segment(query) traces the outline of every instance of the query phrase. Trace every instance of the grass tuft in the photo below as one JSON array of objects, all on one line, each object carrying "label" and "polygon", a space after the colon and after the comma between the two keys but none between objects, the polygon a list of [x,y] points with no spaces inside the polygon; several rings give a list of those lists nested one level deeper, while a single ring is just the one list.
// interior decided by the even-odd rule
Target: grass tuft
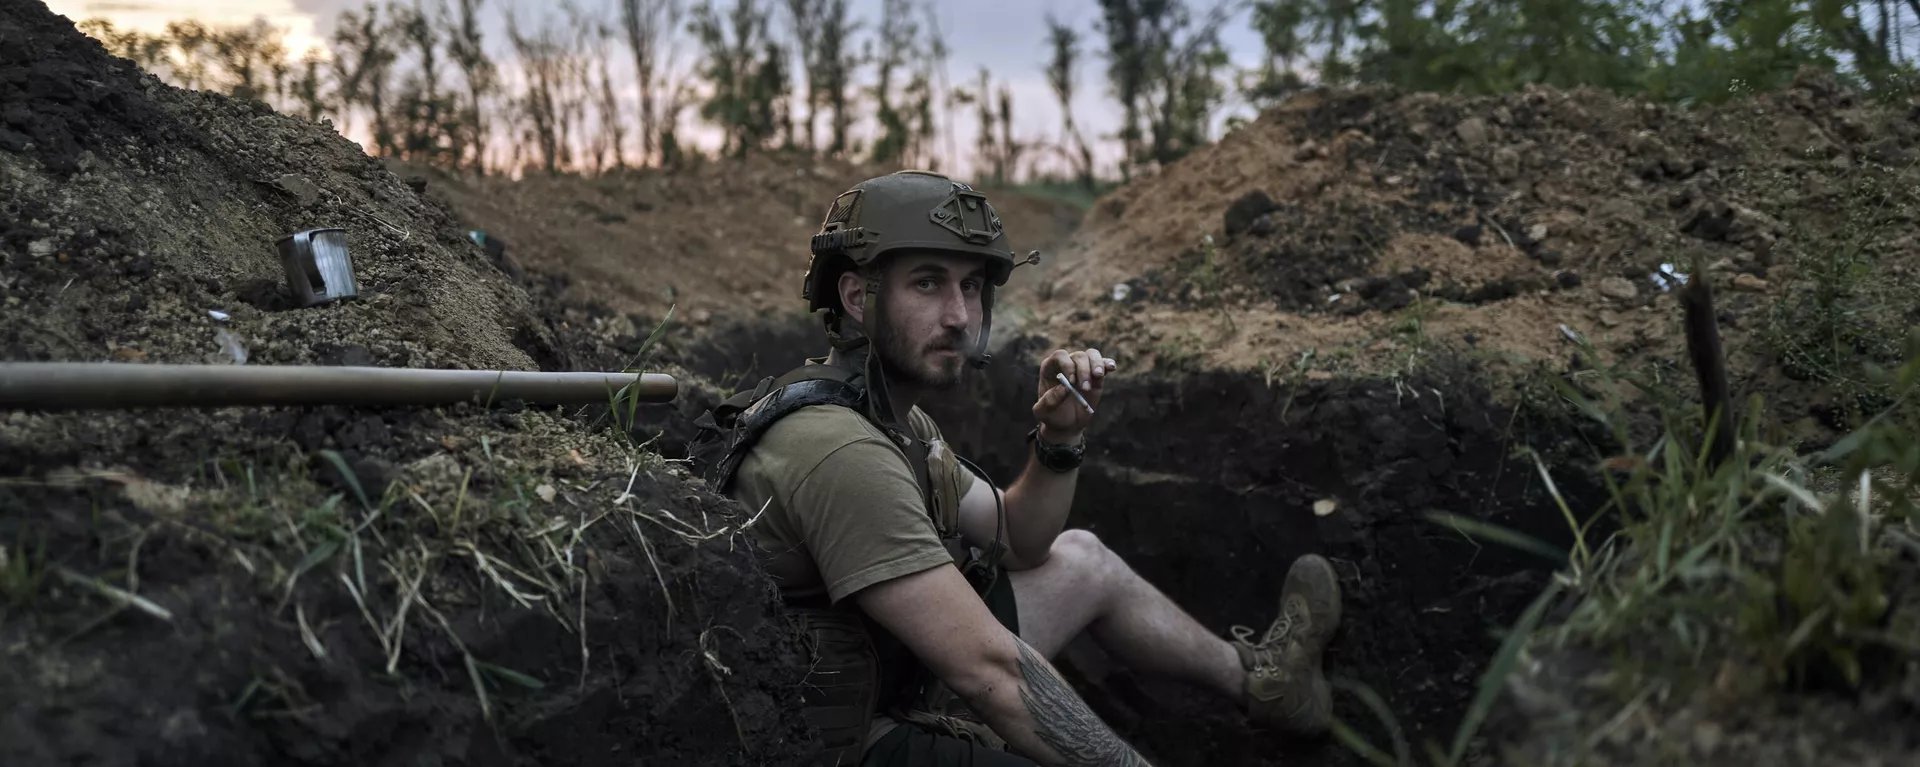
[{"label": "grass tuft", "polygon": [[[1824,451],[1803,451],[1766,440],[1762,399],[1751,397],[1739,418],[1731,451],[1720,463],[1708,457],[1716,422],[1696,404],[1667,399],[1661,386],[1642,380],[1589,382],[1593,387],[1555,379],[1562,401],[1613,434],[1614,448],[1590,466],[1605,488],[1607,500],[1583,522],[1563,497],[1541,458],[1530,456],[1546,488],[1574,535],[1574,550],[1564,552],[1528,536],[1457,515],[1433,513],[1428,519],[1463,535],[1560,561],[1554,577],[1510,631],[1480,680],[1479,690],[1448,749],[1429,744],[1427,758],[1434,767],[1459,765],[1525,654],[1576,650],[1614,665],[1601,679],[1619,710],[1579,739],[1592,750],[1629,718],[1706,690],[1736,697],[1834,692],[1857,695],[1878,684],[1897,684],[1920,654],[1920,646],[1891,622],[1898,612],[1920,612],[1914,558],[1920,558],[1920,535],[1913,500],[1920,471],[1920,436],[1905,426],[1905,410],[1920,389],[1920,353],[1892,374],[1889,406]],[[1586,393],[1619,390],[1619,383],[1653,395],[1661,430],[1638,443],[1621,404]],[[1342,724],[1335,733],[1349,749],[1373,764],[1412,764],[1397,743],[1394,757]],[[1395,734],[1399,727],[1370,690],[1347,686]],[[1611,533],[1593,540],[1602,519]],[[1551,603],[1555,606],[1552,624],[1543,621]],[[1602,377],[1628,376],[1610,369]]]},{"label": "grass tuft", "polygon": [[27,606],[38,593],[49,571],[46,559],[46,539],[44,534],[38,537],[36,545],[30,549],[24,539],[13,546],[0,546],[0,597],[4,598],[9,607],[16,608]]}]

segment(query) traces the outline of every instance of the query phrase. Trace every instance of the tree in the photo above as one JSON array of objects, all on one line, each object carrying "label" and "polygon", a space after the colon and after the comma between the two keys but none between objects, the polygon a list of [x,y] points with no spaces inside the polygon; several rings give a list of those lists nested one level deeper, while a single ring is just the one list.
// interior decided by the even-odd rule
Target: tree
[{"label": "tree", "polygon": [[455,133],[446,117],[452,113],[453,105],[441,97],[440,36],[446,12],[444,2],[438,4],[441,23],[437,23],[417,2],[411,7],[389,4],[391,28],[397,43],[406,45],[414,55],[413,65],[402,76],[394,110],[399,136],[398,155],[413,162],[434,163],[451,150],[445,138]]},{"label": "tree", "polygon": [[1079,44],[1079,33],[1049,12],[1045,18],[1048,28],[1051,57],[1045,71],[1048,84],[1060,106],[1063,124],[1061,137],[1054,148],[1067,162],[1084,188],[1091,191],[1095,185],[1091,148],[1082,134],[1073,116],[1073,101],[1076,90],[1076,67],[1080,55]]},{"label": "tree", "polygon": [[527,82],[525,93],[513,100],[512,117],[520,121],[520,135],[514,146],[515,164],[519,165],[528,145],[535,152],[540,166],[546,173],[553,174],[572,165],[573,149],[569,137],[577,100],[572,93],[576,67],[571,42],[562,37],[560,30],[544,19],[538,29],[530,34],[524,32],[516,14],[508,12],[508,38],[518,56],[521,70]]},{"label": "tree", "polygon": [[[497,69],[485,49],[478,22],[478,11],[485,0],[459,0],[458,16],[448,22],[448,54],[462,73],[467,87],[467,103],[462,106],[460,124],[464,127],[451,162],[454,167],[467,167],[484,175],[486,169],[487,146],[490,136],[488,113],[488,99],[498,88]],[[470,160],[463,156],[470,153]]]},{"label": "tree", "polygon": [[[663,48],[670,46],[672,30],[679,28],[684,18],[684,8],[679,0],[620,0],[621,18],[626,40],[634,60],[636,85],[639,99],[640,133],[642,163],[658,158],[663,165],[667,161],[661,142],[666,105],[662,97],[677,90],[665,77],[671,63],[662,59]],[[671,111],[677,116],[679,110],[676,105]]]},{"label": "tree", "polygon": [[826,0],[786,0],[790,31],[799,53],[804,87],[803,101],[806,107],[805,146],[808,152],[818,151],[817,118],[823,95],[821,91],[821,75],[824,68],[819,55],[821,28],[827,21],[825,14],[828,8]]},{"label": "tree", "polygon": [[853,44],[853,38],[861,26],[848,9],[848,0],[825,0],[824,16],[814,46],[819,68],[818,76],[822,102],[831,112],[831,138],[826,151],[828,155],[840,156],[850,151],[849,137],[850,129],[858,114],[852,100],[853,73],[864,61]]},{"label": "tree", "polygon": [[733,8],[723,19],[709,1],[695,8],[690,28],[706,53],[702,73],[711,91],[701,109],[701,116],[722,129],[725,137],[721,153],[738,157],[778,135],[786,98],[790,93],[784,49],[768,37],[769,16],[757,0],[736,0]]},{"label": "tree", "polygon": [[1131,180],[1134,161],[1139,157],[1144,132],[1141,127],[1142,111],[1141,101],[1150,75],[1153,53],[1146,18],[1163,12],[1169,0],[1100,0],[1102,15],[1100,27],[1106,38],[1107,72],[1111,94],[1122,107],[1122,120],[1115,136],[1122,145],[1121,175],[1124,180]]},{"label": "tree", "polygon": [[1242,87],[1250,101],[1261,107],[1283,99],[1304,86],[1305,81],[1294,69],[1294,61],[1304,56],[1308,40],[1302,29],[1312,0],[1254,0],[1251,6],[1253,27],[1260,33],[1265,54],[1258,69],[1254,70],[1252,82]]},{"label": "tree", "polygon": [[386,97],[390,70],[396,58],[396,52],[390,44],[388,28],[379,22],[379,6],[369,2],[360,13],[344,11],[338,23],[333,39],[334,71],[338,84],[339,106],[345,119],[356,106],[365,106],[372,113],[374,150],[381,154],[392,154],[394,141],[387,120]]},{"label": "tree", "polygon": [[900,108],[902,98],[912,98],[915,84],[924,87],[924,83],[908,82],[903,92],[896,90],[896,76],[909,66],[909,56],[919,43],[919,27],[912,15],[911,0],[882,0],[882,13],[877,50],[870,54],[877,67],[876,81],[870,91],[876,107],[875,117],[880,133],[873,146],[869,161],[881,165],[896,165],[907,159],[915,130],[910,123],[912,112]]},{"label": "tree", "polygon": [[214,29],[204,28],[204,39],[221,71],[210,76],[209,84],[226,91],[237,98],[265,100],[273,91],[265,87],[275,71],[284,72],[286,52],[279,30],[268,26],[262,19],[247,25]]},{"label": "tree", "polygon": [[1219,40],[1219,29],[1228,20],[1224,3],[1211,7],[1196,27],[1192,13],[1183,0],[1101,0],[1111,92],[1120,102],[1124,113],[1119,135],[1123,147],[1122,178],[1130,180],[1134,166],[1167,165],[1206,142],[1212,114],[1226,95],[1218,77],[1228,60]]}]

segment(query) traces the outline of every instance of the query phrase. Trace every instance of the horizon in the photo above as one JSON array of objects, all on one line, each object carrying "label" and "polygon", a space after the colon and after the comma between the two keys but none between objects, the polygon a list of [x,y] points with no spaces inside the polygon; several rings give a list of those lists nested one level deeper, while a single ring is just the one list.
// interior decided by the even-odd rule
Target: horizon
[{"label": "horizon", "polygon": [[[1100,42],[1092,26],[1101,11],[1093,0],[988,0],[966,6],[932,5],[950,52],[945,73],[948,87],[964,87],[978,82],[980,66],[1011,91],[1014,108],[1013,130],[1017,140],[1050,142],[1060,135],[1062,116],[1058,101],[1045,80],[1044,68],[1049,55],[1044,18],[1050,11],[1082,34],[1072,113],[1094,150],[1097,176],[1112,175],[1119,156],[1118,143],[1109,137],[1118,129],[1123,111],[1108,93]],[[88,18],[105,18],[117,27],[160,33],[169,21],[194,20],[213,25],[247,24],[258,18],[285,31],[289,58],[297,59],[311,46],[325,51],[339,13],[364,7],[366,0],[45,0],[49,8],[77,23]],[[480,9],[484,44],[504,73],[517,63],[506,43],[505,13],[510,9],[526,21],[529,8],[543,13],[539,18],[559,18],[559,8],[539,0],[490,0]],[[1235,68],[1256,67],[1264,51],[1259,35],[1246,23],[1247,11],[1243,8],[1231,13],[1219,36]],[[954,156],[939,153],[956,175],[975,173],[970,150],[978,134],[977,114],[962,110],[936,133],[935,146],[945,148],[945,132],[951,130]],[[710,151],[719,145],[719,131],[688,110],[681,124],[699,148]],[[1252,112],[1231,90],[1214,116],[1211,138],[1218,139],[1229,116],[1252,117]],[[879,19],[881,0],[850,0],[856,17],[869,21],[860,38],[864,42]],[[618,21],[616,0],[577,0],[583,11]],[[683,72],[693,41],[681,28],[673,36]],[[616,72],[631,78],[631,55],[610,57]],[[784,9],[776,9],[772,26],[784,39]],[[637,109],[630,89],[622,99],[623,112]],[[870,135],[870,119],[856,123],[861,136]],[[872,71],[863,67],[859,82],[866,83]],[[367,146],[366,136],[346,135]]]}]

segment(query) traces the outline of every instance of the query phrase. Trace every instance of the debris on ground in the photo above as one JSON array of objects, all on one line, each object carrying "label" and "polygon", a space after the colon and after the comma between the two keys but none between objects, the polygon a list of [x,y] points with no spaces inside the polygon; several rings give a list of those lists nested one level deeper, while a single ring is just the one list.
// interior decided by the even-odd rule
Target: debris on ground
[{"label": "debris on ground", "polygon": [[[716,764],[791,762],[811,734],[790,716],[803,666],[728,505],[674,465],[575,414],[503,402],[434,409],[334,407],[0,414],[0,669],[0,764],[90,763],[361,764],[386,761]],[[6,360],[551,370],[573,367],[535,303],[443,204],[422,195],[330,127],[278,114],[258,103],[169,87],[106,52],[40,3],[0,1],[0,348]],[[293,231],[345,228],[360,294],[355,299],[296,309],[275,242]],[[715,676],[698,657],[724,662],[733,673]]]},{"label": "debris on ground", "polygon": [[[1304,93],[1159,174],[1102,198],[1074,240],[1038,325],[1063,342],[1106,344],[1144,365],[1206,364],[1253,370],[1286,365],[1311,350],[1342,373],[1386,375],[1436,345],[1474,348],[1491,371],[1513,379],[1567,359],[1558,328],[1564,324],[1590,339],[1598,358],[1585,364],[1685,368],[1677,302],[1659,275],[1703,266],[1718,295],[1736,387],[1804,420],[1794,432],[1808,440],[1831,439],[1844,422],[1819,392],[1837,377],[1822,369],[1781,372],[1806,311],[1785,311],[1820,289],[1810,273],[1839,253],[1900,253],[1920,215],[1907,199],[1888,199],[1879,220],[1864,229],[1841,227],[1849,206],[1877,188],[1914,189],[1917,128],[1904,109],[1884,107],[1836,86],[1829,75],[1808,69],[1785,91],[1694,111],[1615,97],[1596,90],[1535,87],[1505,95],[1461,99],[1375,87]],[[1861,288],[1860,305],[1884,311],[1865,341],[1875,362],[1895,364],[1905,320],[1894,311],[1920,278],[1920,262],[1898,259],[1883,264]]]},{"label": "debris on ground", "polygon": [[[751,518],[694,479],[705,461],[691,419],[726,394],[825,349],[816,321],[796,313],[806,243],[832,197],[876,169],[769,154],[685,169],[481,179],[371,159],[333,130],[228,97],[173,89],[113,58],[39,5],[0,2],[0,332],[6,359],[545,370],[646,368],[683,377],[681,401],[641,407],[630,424],[605,408],[549,410],[508,401],[438,409],[280,408],[0,415],[1,506],[0,561],[0,663],[0,698],[31,702],[0,715],[0,762],[366,763],[404,754],[436,762],[794,764],[811,734],[793,713],[805,667],[740,529]],[[996,364],[953,401],[928,405],[953,443],[1004,486],[1025,466],[1035,362],[1046,349],[1097,346],[1122,362],[1094,433],[1073,517],[1211,628],[1268,621],[1286,564],[1312,550],[1334,560],[1350,602],[1327,666],[1378,691],[1416,745],[1452,738],[1500,636],[1550,578],[1535,555],[1499,549],[1429,517],[1438,510],[1571,547],[1558,499],[1541,489],[1542,466],[1574,510],[1600,509],[1607,488],[1580,464],[1606,435],[1558,406],[1552,379],[1584,384],[1595,369],[1644,369],[1689,386],[1677,287],[1702,280],[1714,287],[1737,394],[1761,393],[1800,439],[1830,441],[1851,415],[1834,385],[1852,374],[1804,342],[1806,297],[1867,254],[1911,254],[1911,209],[1891,205],[1851,250],[1825,238],[1866,176],[1908,187],[1917,129],[1910,119],[1806,73],[1784,92],[1694,111],[1548,87],[1476,99],[1368,88],[1306,93],[1085,212],[1056,199],[988,187],[1018,253],[1042,250],[1041,265],[1020,269],[995,311]],[[1232,705],[1126,672],[1080,647],[1064,666],[1099,712],[1160,765],[1359,764],[1338,743],[1296,743],[1242,727]],[[359,296],[298,309],[273,243],[292,232],[345,228]],[[1621,739],[1688,732],[1701,753],[1751,755],[1775,743],[1701,708],[1660,720],[1649,706],[1619,717]],[[1532,666],[1537,717],[1598,709],[1554,681],[1574,665]],[[1896,310],[1916,265],[1896,256],[1853,290]],[[1861,357],[1884,360],[1898,311],[1843,327]],[[1519,754],[1549,743],[1522,718],[1506,733]],[[1343,693],[1337,713],[1372,736],[1371,711]],[[1830,700],[1822,709],[1843,720],[1860,709]]]}]

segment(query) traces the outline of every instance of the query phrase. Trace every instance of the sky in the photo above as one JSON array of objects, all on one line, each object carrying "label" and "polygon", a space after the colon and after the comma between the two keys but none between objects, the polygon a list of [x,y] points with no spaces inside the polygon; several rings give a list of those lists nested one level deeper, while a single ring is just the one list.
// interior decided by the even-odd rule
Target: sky
[{"label": "sky", "polygon": [[[979,67],[987,66],[996,81],[1005,81],[1014,96],[1015,137],[1058,137],[1061,111],[1043,75],[1048,51],[1045,17],[1050,12],[1084,33],[1073,116],[1090,138],[1111,133],[1118,126],[1120,109],[1107,94],[1103,60],[1095,55],[1099,42],[1092,24],[1100,17],[1096,0],[939,0],[936,6],[939,23],[952,52],[947,74],[953,86],[977,83]],[[288,47],[296,56],[309,45],[320,45],[331,33],[338,12],[363,6],[365,0],[45,0],[51,9],[76,21],[100,15],[120,26],[158,32],[168,20],[193,19],[211,23],[245,23],[259,17],[287,30]],[[559,11],[553,0],[486,0],[482,10],[485,41],[499,60],[510,59],[503,15],[508,9],[524,20]],[[1222,41],[1237,68],[1256,65],[1262,46],[1243,9],[1236,13],[1223,31]],[[881,0],[852,0],[850,5],[871,31],[880,17]],[[954,123],[954,142],[961,147],[972,146],[978,118],[970,114]],[[607,18],[618,19],[613,0],[577,0],[585,10],[604,9]],[[1104,141],[1097,155],[1105,166],[1118,151]],[[681,31],[683,44],[690,53],[693,42]],[[784,20],[784,11],[775,17],[776,26]],[[1249,114],[1247,108],[1235,106],[1236,113]]]}]

